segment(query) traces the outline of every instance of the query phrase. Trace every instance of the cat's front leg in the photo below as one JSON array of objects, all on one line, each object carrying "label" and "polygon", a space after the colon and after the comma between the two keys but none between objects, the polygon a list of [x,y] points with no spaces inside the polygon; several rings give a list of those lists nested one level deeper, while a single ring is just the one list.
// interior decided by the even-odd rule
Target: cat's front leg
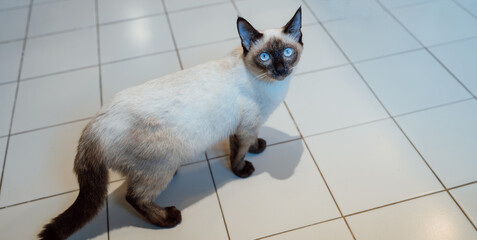
[{"label": "cat's front leg", "polygon": [[264,139],[260,138],[256,138],[255,142],[251,145],[248,151],[250,153],[257,154],[261,153],[266,149],[267,145],[266,141]]},{"label": "cat's front leg", "polygon": [[256,135],[252,134],[236,134],[230,136],[230,161],[232,170],[235,175],[242,178],[245,178],[251,175],[255,170],[252,164],[248,161],[244,160],[246,154],[249,150],[254,144],[259,144],[257,140]]}]

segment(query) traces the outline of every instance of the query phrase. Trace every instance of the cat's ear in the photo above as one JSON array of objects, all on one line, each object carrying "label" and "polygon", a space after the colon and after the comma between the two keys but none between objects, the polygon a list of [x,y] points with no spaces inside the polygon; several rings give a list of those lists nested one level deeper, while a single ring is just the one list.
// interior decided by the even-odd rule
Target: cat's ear
[{"label": "cat's ear", "polygon": [[249,51],[252,44],[263,36],[263,34],[262,34],[255,29],[250,23],[243,18],[242,17],[238,17],[237,22],[237,27],[239,35],[241,39],[241,43],[243,47],[244,51],[244,55],[245,54]]},{"label": "cat's ear", "polygon": [[292,18],[283,28],[283,32],[291,36],[298,42],[303,45],[302,40],[302,34],[301,30],[302,22],[302,18],[301,5]]}]

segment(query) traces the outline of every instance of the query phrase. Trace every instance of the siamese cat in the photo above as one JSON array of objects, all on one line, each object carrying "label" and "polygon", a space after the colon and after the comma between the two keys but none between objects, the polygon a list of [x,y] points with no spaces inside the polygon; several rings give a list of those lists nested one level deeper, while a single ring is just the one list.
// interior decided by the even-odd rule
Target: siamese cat
[{"label": "siamese cat", "polygon": [[254,172],[253,164],[243,159],[247,152],[260,153],[266,149],[266,141],[257,137],[259,129],[272,112],[284,99],[293,73],[303,50],[300,7],[289,22],[283,28],[258,31],[242,17],[237,18],[237,27],[242,45],[220,60],[212,61],[126,89],[116,94],[111,103],[103,108],[85,128],[80,139],[74,164],[74,168],[79,184],[79,195],[70,207],[44,227],[43,231],[39,234],[40,239],[65,239],[95,217],[102,207],[107,196],[108,176],[108,168],[118,171],[126,177],[127,189],[126,200],[151,223],[161,227],[169,228],[181,223],[181,212],[173,206],[167,207],[158,206],[154,201],[172,179],[182,160],[188,159],[201,153],[214,144],[228,137],[230,138],[230,166],[234,174],[244,179]]}]

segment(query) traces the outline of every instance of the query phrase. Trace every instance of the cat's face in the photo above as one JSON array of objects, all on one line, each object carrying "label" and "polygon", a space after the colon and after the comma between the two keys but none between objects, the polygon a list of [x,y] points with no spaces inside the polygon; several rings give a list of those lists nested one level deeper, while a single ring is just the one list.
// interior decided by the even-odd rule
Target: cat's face
[{"label": "cat's face", "polygon": [[301,8],[299,8],[291,20],[281,29],[271,29],[260,32],[256,30],[244,19],[239,17],[237,21],[237,25],[244,52],[244,62],[250,71],[256,75],[259,80],[270,81],[283,80],[293,72],[295,67],[299,61],[303,48],[301,28]]}]

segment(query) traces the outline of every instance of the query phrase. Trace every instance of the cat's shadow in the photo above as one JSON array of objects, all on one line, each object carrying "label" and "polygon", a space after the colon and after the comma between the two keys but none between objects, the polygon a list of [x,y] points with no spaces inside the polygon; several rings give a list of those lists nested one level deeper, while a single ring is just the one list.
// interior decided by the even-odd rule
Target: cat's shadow
[{"label": "cat's shadow", "polygon": [[[211,195],[216,198],[214,184],[219,192],[221,187],[233,181],[245,181],[236,176],[231,172],[228,161],[228,157],[223,157],[211,160],[209,169],[209,163],[205,162],[195,163],[181,167],[176,175],[167,187],[155,201],[161,206],[174,206],[183,211]],[[255,167],[255,171],[246,181],[251,181],[258,176],[263,174],[267,174],[274,179],[281,181],[285,181],[293,176],[294,172],[300,161],[304,150],[303,144],[299,140],[288,143],[269,146],[262,154],[248,154],[246,159],[251,161]],[[118,182],[109,186],[120,185],[108,195],[109,232],[114,235],[114,230],[132,227],[139,229],[153,229],[156,231],[162,231],[162,229],[149,223],[125,201],[126,183],[122,183]],[[264,138],[268,136],[278,139],[293,139],[295,138],[275,129],[264,127],[263,132],[268,132]],[[101,232],[95,231],[88,234],[87,239],[105,234]],[[212,171],[213,181],[210,173]],[[188,217],[183,214],[184,219]]]}]

